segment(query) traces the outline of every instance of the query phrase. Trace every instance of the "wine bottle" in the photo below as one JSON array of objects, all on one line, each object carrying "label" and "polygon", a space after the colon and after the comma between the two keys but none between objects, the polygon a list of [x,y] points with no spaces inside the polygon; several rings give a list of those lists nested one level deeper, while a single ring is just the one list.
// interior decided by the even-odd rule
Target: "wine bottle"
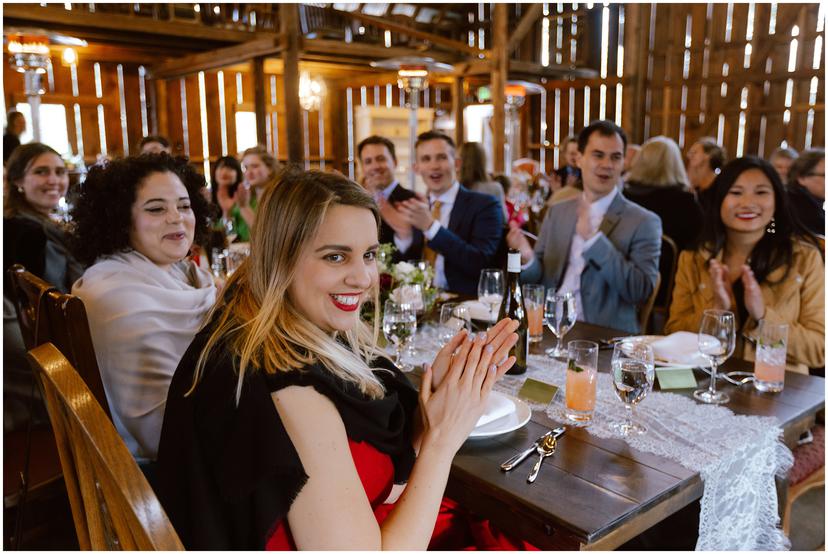
[{"label": "wine bottle", "polygon": [[528,350],[528,319],[523,300],[519,281],[521,269],[521,258],[518,250],[510,249],[508,254],[506,288],[504,298],[500,308],[498,320],[507,317],[519,321],[519,325],[516,331],[519,339],[510,352],[516,358],[516,362],[508,372],[508,374],[515,375],[524,374],[527,368]]}]

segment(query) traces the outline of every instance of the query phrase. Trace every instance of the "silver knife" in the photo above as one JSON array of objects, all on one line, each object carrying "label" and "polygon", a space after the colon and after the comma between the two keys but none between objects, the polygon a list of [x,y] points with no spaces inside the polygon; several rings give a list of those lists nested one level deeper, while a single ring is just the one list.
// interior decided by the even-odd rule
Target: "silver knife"
[{"label": "silver knife", "polygon": [[547,432],[536,440],[531,447],[502,463],[500,467],[502,471],[510,471],[516,467],[528,457],[535,452],[538,446],[545,437],[551,434],[557,439],[566,432],[566,427],[558,427]]}]

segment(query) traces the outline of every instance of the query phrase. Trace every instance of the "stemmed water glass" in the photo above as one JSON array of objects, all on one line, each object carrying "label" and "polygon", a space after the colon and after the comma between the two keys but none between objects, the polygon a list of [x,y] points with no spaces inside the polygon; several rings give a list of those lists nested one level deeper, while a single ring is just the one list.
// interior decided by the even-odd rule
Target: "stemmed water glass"
[{"label": "stemmed water glass", "polygon": [[698,350],[711,362],[710,381],[708,388],[694,391],[694,397],[701,402],[712,404],[721,404],[729,401],[729,394],[716,390],[717,368],[733,353],[735,346],[735,319],[732,311],[709,309],[704,311],[698,334]]},{"label": "stemmed water glass", "polygon": [[235,229],[233,219],[228,217],[223,216],[220,220],[221,227],[224,231],[226,239],[226,244],[230,244],[234,242],[237,237],[237,230]]},{"label": "stemmed water glass", "polygon": [[395,357],[394,364],[400,367],[402,352],[408,341],[412,338],[416,331],[417,325],[416,312],[414,306],[410,304],[398,303],[391,300],[387,300],[384,305],[383,320],[383,331],[386,339],[394,345],[395,349]]},{"label": "stemmed water glass", "polygon": [[463,304],[451,303],[446,303],[441,306],[440,319],[440,329],[439,333],[441,344],[447,344],[458,332],[464,328],[471,332],[471,319],[469,310],[467,306]]},{"label": "stemmed water glass", "polygon": [[548,356],[555,358],[559,358],[566,357],[567,352],[563,347],[563,340],[566,334],[575,324],[577,317],[577,313],[574,295],[570,292],[562,293],[557,293],[554,289],[549,289],[546,294],[544,311],[544,315],[547,326],[555,336],[557,340],[556,346],[545,351]]},{"label": "stemmed water glass", "polygon": [[505,279],[503,270],[499,269],[483,269],[480,275],[478,287],[478,298],[481,303],[486,304],[489,308],[489,322],[493,321],[495,318],[494,310],[502,303],[505,291]]},{"label": "stemmed water glass", "polygon": [[610,426],[621,435],[642,434],[646,432],[646,427],[634,421],[633,408],[644,399],[652,388],[655,374],[654,367],[654,356],[651,346],[638,339],[633,338],[619,341],[614,347],[611,365],[614,391],[620,400],[624,403],[626,410],[626,417],[624,422],[615,422]]}]

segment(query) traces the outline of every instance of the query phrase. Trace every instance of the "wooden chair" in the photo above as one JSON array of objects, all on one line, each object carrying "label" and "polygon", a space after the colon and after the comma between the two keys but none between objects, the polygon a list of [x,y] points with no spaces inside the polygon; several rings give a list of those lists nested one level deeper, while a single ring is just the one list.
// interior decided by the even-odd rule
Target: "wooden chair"
[{"label": "wooden chair", "polygon": [[85,308],[80,298],[69,294],[62,294],[54,287],[26,270],[20,264],[16,264],[9,269],[12,285],[15,290],[17,315],[27,349],[31,349],[46,342],[52,342],[76,368],[110,420],[111,414],[98,367],[90,332]]},{"label": "wooden chair", "polygon": [[650,318],[655,300],[658,293],[661,282],[661,276],[659,273],[653,291],[648,299],[639,309],[639,315],[638,313],[639,320],[640,332],[646,335],[650,321]]},{"label": "wooden chair", "polygon": [[28,355],[30,363],[41,384],[56,437],[79,543],[82,550],[184,550],[181,542],[154,493],[121,438],[85,383],[66,358],[54,345],[47,343],[30,351]]},{"label": "wooden chair", "polygon": [[654,300],[653,311],[653,323],[651,331],[657,334],[661,332],[666,321],[669,315],[669,309],[671,302],[677,268],[679,251],[675,242],[668,235],[662,235],[662,242],[659,266],[659,271],[661,278],[661,285]]}]

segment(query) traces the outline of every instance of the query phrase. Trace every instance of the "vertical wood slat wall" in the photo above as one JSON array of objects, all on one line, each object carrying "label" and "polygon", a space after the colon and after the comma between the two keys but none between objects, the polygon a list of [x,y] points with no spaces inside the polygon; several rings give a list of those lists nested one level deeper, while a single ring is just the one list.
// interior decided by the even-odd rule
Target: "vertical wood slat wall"
[{"label": "vertical wood slat wall", "polygon": [[[685,149],[701,136],[718,136],[722,116],[721,138],[731,158],[738,153],[740,114],[744,118],[742,153],[766,156],[783,142],[800,150],[806,147],[806,134],[810,134],[810,146],[824,146],[824,29],[817,33],[819,4],[777,4],[774,34],[769,34],[772,4],[754,3],[750,65],[745,69],[745,35],[751,10],[749,4],[609,4],[607,76],[603,79],[541,80],[547,89],[545,137],[540,133],[540,97],[532,96],[521,119],[528,126],[523,131],[528,155],[538,158],[541,147],[546,149],[546,170],[556,167],[556,148],[568,134],[575,133],[601,114],[601,85],[605,85],[604,117],[620,121],[635,143],[660,134],[673,138]],[[54,88],[47,90],[42,102],[65,104],[71,149],[77,153],[73,104],[79,104],[85,157],[89,163],[101,149],[98,130],[97,105],[104,106],[107,152],[113,157],[124,154],[116,63],[101,62],[102,97],[95,97],[94,60],[84,58],[82,49],[77,67],[79,96],[72,95],[70,69],[53,57]],[[599,53],[603,5],[597,4],[589,11],[583,4],[573,13],[570,5],[548,4],[550,63],[600,66],[600,59],[586,59],[591,51],[586,39],[597,31]],[[198,74],[167,81],[167,129],[155,129],[151,114],[148,131],[168,135],[177,154],[187,154],[200,167],[203,160]],[[349,166],[346,124],[346,89],[331,87],[321,112],[324,119],[324,162],[346,172]],[[235,111],[254,111],[251,72],[241,70],[243,103],[237,104],[236,70],[224,70],[227,152],[236,154]],[[134,154],[143,135],[138,87],[139,64],[123,63],[128,153]],[[205,80],[209,157],[214,161],[222,152],[217,71],[208,71]],[[270,74],[266,74],[266,104],[271,120],[274,111],[278,122],[275,132],[271,123],[268,143],[281,160],[286,158],[282,76],[276,75],[277,105],[271,104]],[[515,58],[540,61],[542,17],[518,48]],[[4,64],[6,106],[23,101],[23,77]],[[319,113],[310,112],[308,126],[311,167],[320,165]],[[441,105],[436,104],[437,88],[429,89],[430,106],[450,111],[452,87],[440,86]],[[787,70],[793,25],[799,25],[798,53],[792,73]],[[187,141],[184,136],[181,83],[186,89]],[[812,67],[816,37],[823,41],[817,69]],[[623,74],[618,76],[619,37],[623,33]],[[641,30],[643,49],[635,48],[636,34],[624,31],[634,27]],[[616,113],[616,93],[619,83],[623,88],[621,114]],[[366,88],[366,104],[375,105],[373,81]],[[354,107],[361,104],[360,86],[351,86]],[[789,114],[785,116],[787,80],[792,80]],[[400,106],[400,91],[392,82],[392,105]],[[380,105],[386,105],[386,82],[379,83]],[[811,80],[817,78],[818,87],[811,103]],[[153,82],[147,79],[147,100],[151,103]],[[644,92],[634,90],[637,83],[644,85]],[[742,89],[747,87],[746,102],[742,101]],[[685,78],[685,55],[690,59]],[[579,14],[573,26],[572,13]]]},{"label": "vertical wood slat wall", "polygon": [[[530,153],[536,157],[541,146],[547,149],[547,170],[553,168],[556,148],[568,133],[576,133],[585,126],[585,101],[589,95],[589,120],[596,120],[600,112],[600,85],[606,84],[605,118],[616,120],[616,84],[623,85],[622,104],[634,100],[635,68],[643,64],[645,71],[644,105],[637,109],[622,108],[621,124],[627,130],[642,129],[630,136],[631,142],[642,142],[658,134],[673,138],[684,150],[703,136],[719,137],[720,114],[723,124],[721,139],[730,157],[752,154],[766,157],[782,143],[800,150],[825,143],[825,31],[817,31],[819,4],[777,4],[774,34],[769,34],[772,4],[758,3],[753,4],[753,39],[746,41],[750,8],[748,4],[660,4],[614,4],[609,7],[609,41],[607,77],[603,79],[551,80],[544,84],[548,90],[546,144],[540,145],[539,97],[532,98],[529,137]],[[647,63],[629,54],[635,52],[635,36],[625,32],[623,77],[616,76],[618,30],[632,26],[631,13],[636,11],[640,18],[638,27],[645,36]],[[579,18],[577,33],[578,63],[585,64],[581,56],[583,25],[601,28],[600,7],[595,7],[593,17]],[[793,25],[798,25],[798,54],[793,72],[788,71]],[[550,59],[554,62],[557,27],[557,11],[550,12]],[[570,59],[570,25],[563,26],[563,61]],[[815,44],[818,36],[822,37],[822,51],[817,68],[813,67]],[[786,88],[789,78],[793,84],[790,112],[786,119]],[[749,42],[752,49],[749,66],[745,68],[745,45]],[[811,81],[817,79],[816,95],[811,104]],[[740,150],[740,114],[744,117]],[[685,78],[685,54],[690,61]],[[747,98],[742,102],[742,88],[747,88]],[[625,21],[618,24],[623,9]],[[570,98],[574,114],[570,118]]]}]

